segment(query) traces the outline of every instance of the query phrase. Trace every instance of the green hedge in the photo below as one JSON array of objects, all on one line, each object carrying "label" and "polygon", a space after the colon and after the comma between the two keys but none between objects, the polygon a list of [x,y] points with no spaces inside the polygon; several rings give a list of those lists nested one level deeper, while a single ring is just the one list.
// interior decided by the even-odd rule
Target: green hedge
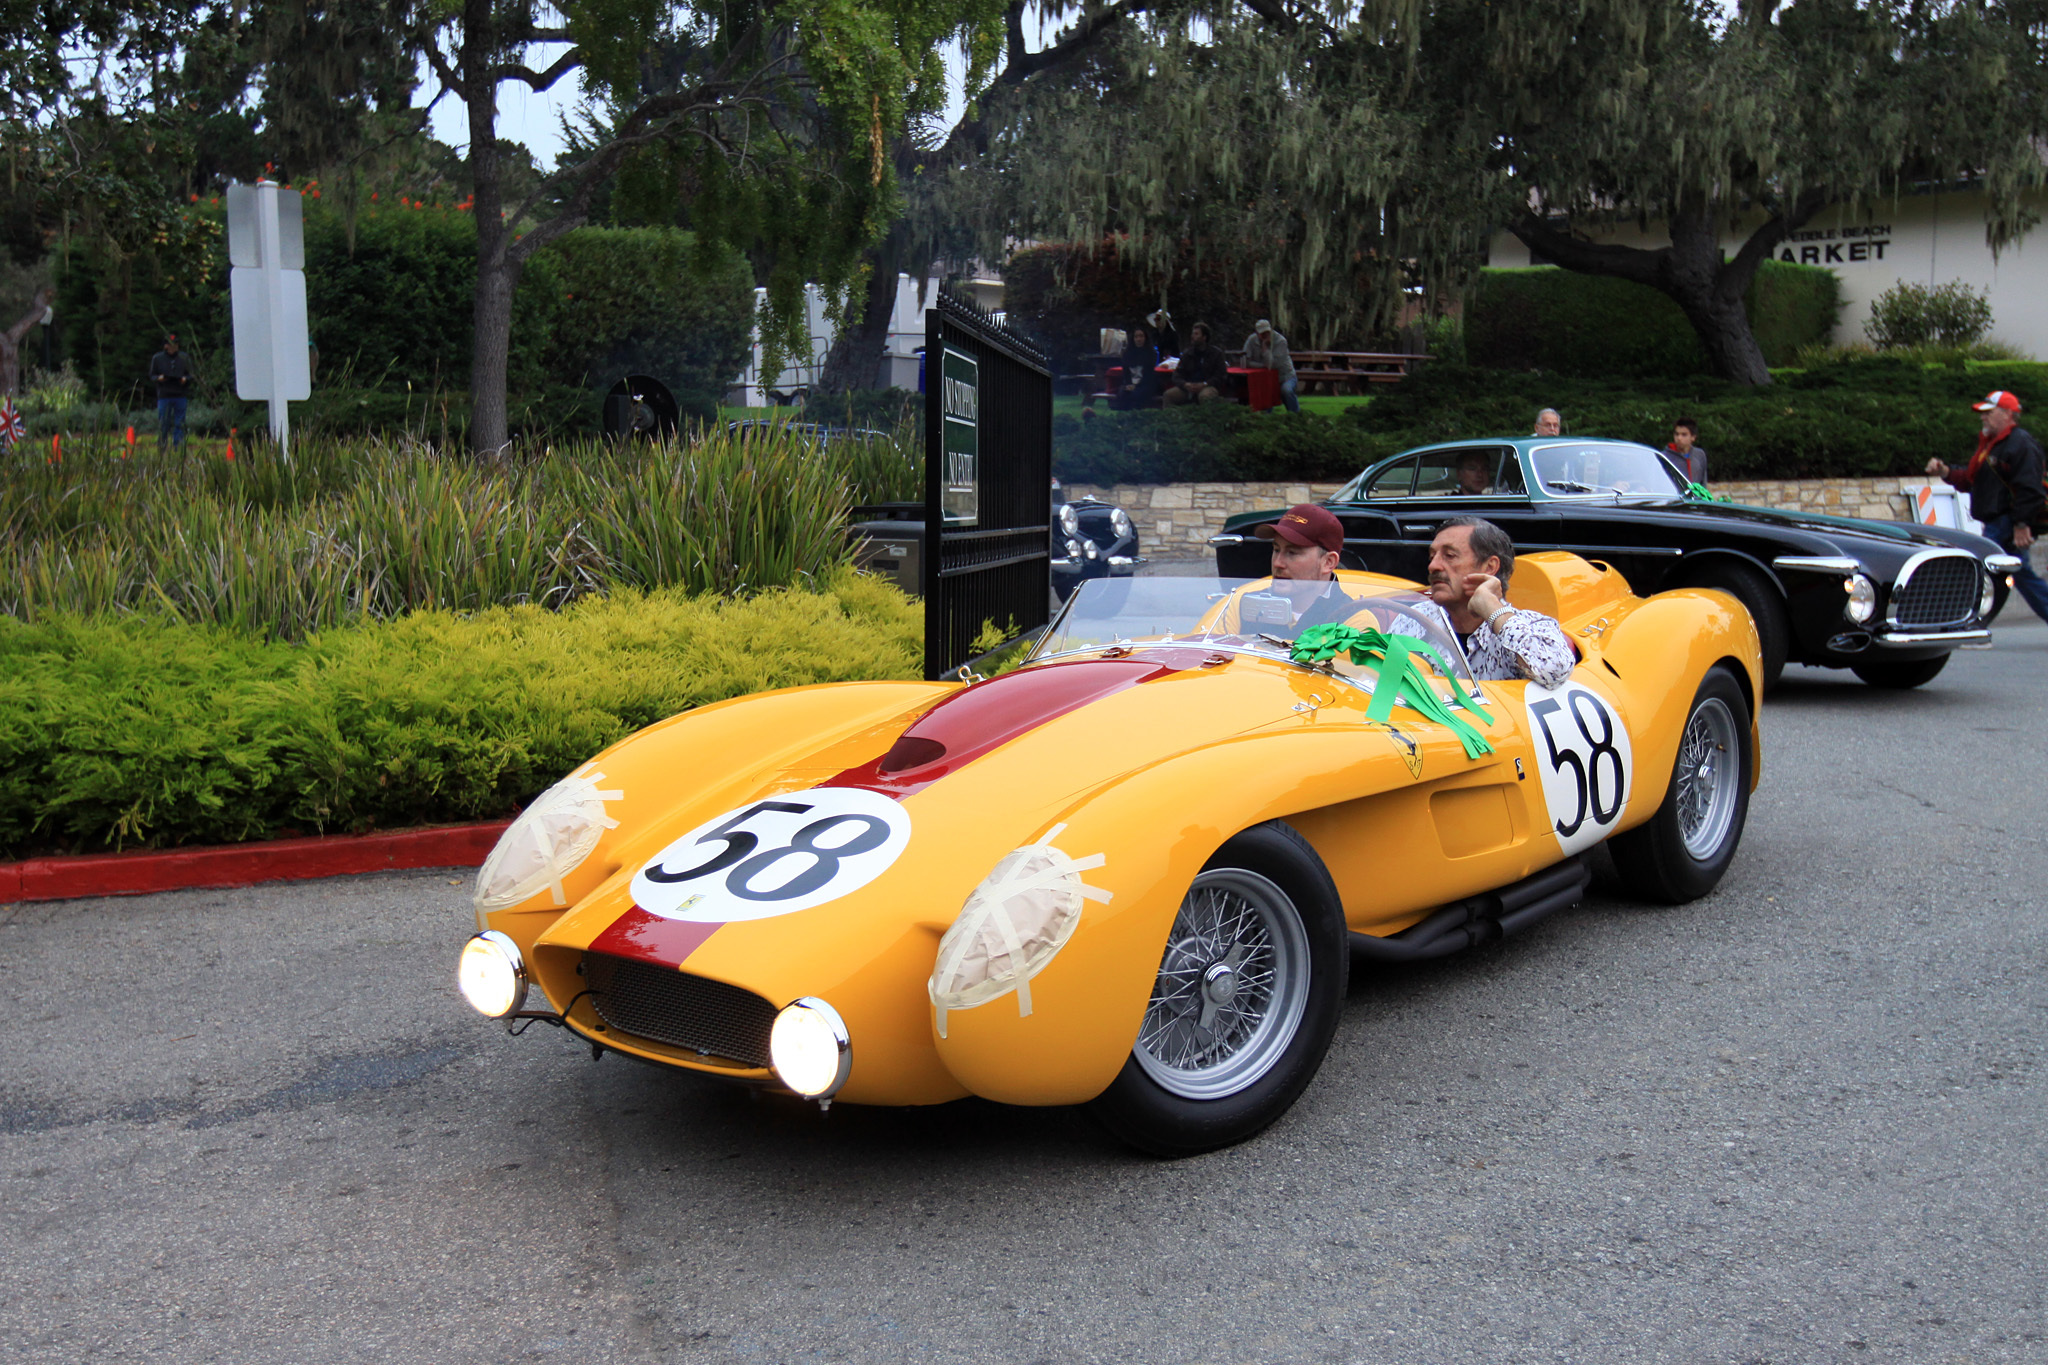
[{"label": "green hedge", "polygon": [[[1549,267],[1483,270],[1465,305],[1465,339],[1467,362],[1482,367],[1542,370],[1567,376],[1675,376],[1701,374],[1707,367],[1703,347],[1678,306],[1662,293],[1641,284]],[[1769,365],[1789,365],[1800,347],[1828,339],[1840,310],[1839,279],[1828,269],[1765,261],[1745,300],[1752,328]]]},{"label": "green hedge", "polygon": [[1680,380],[1580,379],[1432,363],[1414,377],[1333,419],[1275,412],[1257,415],[1234,405],[1055,419],[1055,468],[1064,480],[1097,484],[1346,479],[1374,460],[1420,444],[1474,437],[1527,435],[1540,407],[1558,407],[1570,432],[1665,444],[1677,417],[1697,418],[1715,479],[1915,475],[1935,453],[1953,462],[1972,450],[1978,421],[1968,405],[1993,388],[2018,394],[2029,412],[2048,411],[2048,364],[1989,360],[1936,366],[1879,356],[1839,361],[1810,371],[1780,370],[1771,386],[1753,389],[1699,376]]},{"label": "green hedge", "polygon": [[922,614],[888,582],[841,570],[816,591],[778,590],[745,600],[625,590],[554,612],[530,606],[465,613],[438,611],[328,632],[299,645],[260,641],[240,632],[147,618],[64,618],[31,625],[0,618],[0,857],[347,831],[504,816],[615,739],[689,707],[768,688],[830,681],[918,677]]}]

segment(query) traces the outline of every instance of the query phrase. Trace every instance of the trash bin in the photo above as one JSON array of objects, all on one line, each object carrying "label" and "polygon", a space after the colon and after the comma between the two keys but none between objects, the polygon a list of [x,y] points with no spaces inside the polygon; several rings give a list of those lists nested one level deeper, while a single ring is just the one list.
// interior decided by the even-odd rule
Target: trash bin
[{"label": "trash bin", "polygon": [[857,542],[856,567],[888,578],[909,595],[920,595],[925,532],[923,503],[914,503],[856,508],[855,515],[866,514],[869,518],[848,526],[848,535]]}]

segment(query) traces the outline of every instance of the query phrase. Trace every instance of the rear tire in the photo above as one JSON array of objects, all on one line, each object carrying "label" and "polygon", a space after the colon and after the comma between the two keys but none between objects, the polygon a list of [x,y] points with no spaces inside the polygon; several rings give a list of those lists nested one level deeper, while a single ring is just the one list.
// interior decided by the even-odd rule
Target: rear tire
[{"label": "rear tire", "polygon": [[1623,883],[1636,895],[1673,904],[1691,901],[1713,890],[1732,861],[1744,827],[1753,776],[1750,710],[1740,684],[1724,666],[1716,666],[1704,677],[1688,713],[1665,801],[1646,824],[1611,838],[1608,845]]},{"label": "rear tire", "polygon": [[1277,820],[1242,832],[1223,844],[1191,885],[1168,936],[1159,971],[1131,1057],[1091,1110],[1112,1133],[1139,1149],[1167,1157],[1190,1155],[1241,1142],[1270,1125],[1294,1103],[1319,1068],[1339,1019],[1349,970],[1348,937],[1336,889],[1319,858],[1297,831]]},{"label": "rear tire", "polygon": [[1872,687],[1901,690],[1919,687],[1939,675],[1949,661],[1951,655],[1943,655],[1930,659],[1896,662],[1869,662],[1852,665],[1851,670],[1857,677]]},{"label": "rear tire", "polygon": [[1722,590],[1737,598],[1750,613],[1758,633],[1762,659],[1762,689],[1767,692],[1778,684],[1789,655],[1790,627],[1784,602],[1775,585],[1761,571],[1740,563],[1720,563],[1700,570],[1694,581],[1697,586]]}]

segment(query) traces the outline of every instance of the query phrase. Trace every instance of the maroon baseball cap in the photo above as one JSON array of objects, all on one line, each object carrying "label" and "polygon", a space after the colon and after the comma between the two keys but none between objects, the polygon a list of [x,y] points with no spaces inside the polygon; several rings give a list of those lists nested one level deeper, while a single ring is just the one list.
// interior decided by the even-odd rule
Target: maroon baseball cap
[{"label": "maroon baseball cap", "polygon": [[1987,411],[1996,408],[2015,413],[2021,410],[2020,401],[2015,395],[2007,391],[1991,391],[1983,401],[1973,404],[1973,408],[1978,411]]},{"label": "maroon baseball cap", "polygon": [[1291,507],[1275,523],[1259,526],[1254,534],[1269,540],[1277,536],[1299,546],[1315,546],[1328,551],[1342,553],[1344,538],[1342,524],[1328,509],[1319,504],[1303,503]]}]

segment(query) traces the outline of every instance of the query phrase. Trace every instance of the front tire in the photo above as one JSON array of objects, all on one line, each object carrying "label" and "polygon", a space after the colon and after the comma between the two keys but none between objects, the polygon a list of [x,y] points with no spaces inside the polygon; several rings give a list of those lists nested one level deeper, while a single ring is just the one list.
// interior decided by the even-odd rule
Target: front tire
[{"label": "front tire", "polygon": [[1901,690],[1916,688],[1930,681],[1944,669],[1951,656],[1945,654],[1931,659],[1891,662],[1874,661],[1852,665],[1851,670],[1857,677],[1872,687]]},{"label": "front tire", "polygon": [[1110,1131],[1135,1147],[1164,1157],[1191,1155],[1240,1142],[1270,1125],[1293,1104],[1318,1070],[1334,1033],[1349,976],[1348,938],[1336,889],[1320,859],[1293,828],[1276,821],[1244,831],[1222,845],[1190,886],[1168,938],[1132,1056],[1091,1109]]},{"label": "front tire", "polygon": [[1677,904],[1702,897],[1716,886],[1733,859],[1744,826],[1754,770],[1750,733],[1750,710],[1740,684],[1725,667],[1717,666],[1704,677],[1688,713],[1665,800],[1651,820],[1608,841],[1616,867],[1628,889],[1645,898]]}]

